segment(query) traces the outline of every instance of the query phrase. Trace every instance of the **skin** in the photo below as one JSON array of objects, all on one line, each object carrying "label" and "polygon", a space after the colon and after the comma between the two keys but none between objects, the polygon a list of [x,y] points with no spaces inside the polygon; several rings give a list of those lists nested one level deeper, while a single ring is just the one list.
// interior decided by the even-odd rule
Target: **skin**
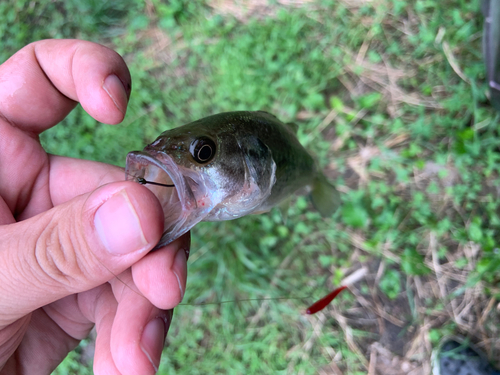
[{"label": "skin", "polygon": [[96,327],[97,334],[94,363],[94,374],[153,374],[157,368],[174,307],[182,300],[186,282],[186,257],[189,252],[190,239],[188,234],[155,252],[148,254],[162,236],[163,216],[158,199],[145,187],[133,182],[125,182],[123,170],[110,165],[46,154],[40,144],[37,135],[60,122],[80,101],[83,108],[98,121],[115,125],[123,120],[131,88],[130,74],[122,58],[113,51],[97,44],[75,40],[45,40],[28,45],[0,66],[0,374],[49,374],[72,349]]}]

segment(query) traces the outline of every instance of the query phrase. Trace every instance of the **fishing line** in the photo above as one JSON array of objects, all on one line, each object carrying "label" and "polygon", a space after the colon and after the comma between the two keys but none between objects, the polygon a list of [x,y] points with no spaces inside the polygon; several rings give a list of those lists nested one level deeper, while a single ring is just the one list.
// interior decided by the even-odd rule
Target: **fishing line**
[{"label": "fishing line", "polygon": [[[264,298],[258,298],[240,299],[223,301],[202,303],[181,303],[177,306],[197,306],[220,305],[231,303],[235,303],[257,301],[286,300],[305,300],[310,298],[310,296],[306,296],[302,297],[286,297]],[[341,286],[321,299],[317,301],[306,310],[306,314],[313,314],[322,310],[342,291],[347,288],[345,286]],[[151,185],[167,187],[175,187],[175,185],[165,184],[147,180],[141,177],[140,177],[127,173],[126,174],[134,178],[136,182],[142,185],[151,184]],[[129,289],[138,295],[146,299],[148,299],[145,296],[135,290],[106,267],[100,260],[96,258],[102,266],[116,278],[120,282]]]},{"label": "fishing line", "polygon": [[[306,300],[311,298],[311,296],[305,296],[301,297],[281,297],[259,298],[238,299],[214,302],[198,303],[181,303],[177,306],[200,306],[217,305],[221,305],[229,303],[235,303],[257,301],[289,300]],[[338,288],[329,294],[306,309],[306,314],[314,314],[320,311],[326,307],[340,292],[346,288],[346,286],[341,286],[343,287]],[[101,265],[110,273],[112,274],[114,278],[124,285],[126,287],[136,294],[147,300],[145,296],[135,290],[111,271],[97,258],[96,258]]]},{"label": "fishing line", "polygon": [[[281,297],[259,298],[238,299],[232,300],[220,301],[216,302],[196,303],[181,303],[177,306],[200,306],[217,305],[221,305],[229,303],[235,303],[257,301],[261,301],[284,300],[306,300],[311,298],[311,296],[304,296],[302,297]],[[125,282],[119,278],[119,276],[115,274],[111,271],[97,258],[96,258],[101,265],[118,280],[122,284],[133,292],[147,300],[145,296],[135,290]]]},{"label": "fishing line", "polygon": [[[228,303],[234,303],[256,301],[262,301],[285,300],[306,300],[311,298],[311,296],[306,296],[302,297],[281,297],[259,298],[240,299],[223,301],[216,302],[198,303],[180,303],[179,306],[195,306],[216,305],[220,305]],[[322,310],[332,302],[347,286],[341,286],[328,294],[328,295],[317,301],[307,308],[305,311],[306,314],[311,315],[316,313]]]},{"label": "fishing line", "polygon": [[179,306],[195,306],[216,305],[220,305],[228,303],[250,302],[251,301],[259,301],[282,300],[300,300],[309,299],[310,297],[311,296],[307,296],[303,297],[285,297],[263,298],[257,298],[241,299],[222,301],[215,302],[197,303],[180,303]]},{"label": "fishing line", "polygon": [[175,185],[173,183],[172,185],[159,183],[151,181],[148,181],[143,178],[137,177],[136,178],[138,183],[143,185],[148,184],[159,186],[170,187],[175,187]]},{"label": "fishing line", "polygon": [[152,185],[168,187],[175,187],[175,185],[173,184],[164,184],[152,181],[149,181],[141,177],[136,176],[132,174],[125,172],[127,175],[132,177],[136,180],[135,181],[142,185],[150,184]]},{"label": "fishing line", "polygon": [[[125,282],[122,280],[121,280],[119,276],[115,274],[111,271],[96,257],[96,258],[100,265],[106,269],[112,276],[129,289],[133,292],[147,300],[147,298],[143,295],[135,290]],[[126,271],[125,269],[124,271]]]}]

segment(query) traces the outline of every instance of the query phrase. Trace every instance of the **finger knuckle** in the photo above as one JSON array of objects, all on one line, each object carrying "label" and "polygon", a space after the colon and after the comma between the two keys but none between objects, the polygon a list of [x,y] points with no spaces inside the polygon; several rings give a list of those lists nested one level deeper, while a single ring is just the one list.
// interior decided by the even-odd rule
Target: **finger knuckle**
[{"label": "finger knuckle", "polygon": [[55,220],[51,220],[45,227],[36,242],[34,254],[36,263],[38,265],[41,275],[46,278],[48,283],[52,285],[55,284],[59,285],[70,291],[76,289],[84,281],[89,273],[90,264],[86,258],[82,256],[82,252],[86,253],[87,246],[82,236],[77,235],[78,231],[72,230],[66,226],[61,226],[59,222]]}]

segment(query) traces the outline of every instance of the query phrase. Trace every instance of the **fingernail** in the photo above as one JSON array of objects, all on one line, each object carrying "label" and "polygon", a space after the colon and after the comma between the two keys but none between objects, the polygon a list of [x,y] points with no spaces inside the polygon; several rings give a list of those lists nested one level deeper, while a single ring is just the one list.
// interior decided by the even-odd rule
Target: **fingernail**
[{"label": "fingernail", "polygon": [[182,301],[185,292],[185,288],[186,280],[180,280],[179,274],[187,274],[187,261],[185,251],[184,249],[179,249],[176,254],[171,269],[175,276],[176,276],[180,292],[181,297],[179,303]]},{"label": "fingernail", "polygon": [[125,190],[121,190],[106,201],[97,211],[94,218],[94,224],[97,232],[102,242],[109,252],[114,255],[124,255],[144,248],[148,243],[142,230],[139,218]]},{"label": "fingernail", "polygon": [[120,79],[116,75],[112,74],[105,78],[103,84],[103,88],[112,100],[119,111],[125,115],[128,99],[126,91],[124,86]]},{"label": "fingernail", "polygon": [[154,368],[156,373],[158,371],[167,331],[170,324],[170,320],[166,316],[165,319],[160,318],[156,318],[152,320],[145,326],[142,334],[140,346],[143,351]]}]

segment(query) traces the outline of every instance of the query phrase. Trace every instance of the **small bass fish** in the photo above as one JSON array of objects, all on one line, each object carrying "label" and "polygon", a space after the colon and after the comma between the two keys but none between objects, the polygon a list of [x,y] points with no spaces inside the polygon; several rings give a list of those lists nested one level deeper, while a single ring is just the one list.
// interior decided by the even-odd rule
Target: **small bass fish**
[{"label": "small bass fish", "polygon": [[165,217],[165,229],[157,248],[168,244],[189,230],[200,221],[218,221],[235,219],[246,215],[266,212],[301,188],[310,187],[313,204],[323,216],[331,216],[339,205],[340,200],[338,192],[325,178],[312,158],[299,142],[295,134],[296,125],[283,123],[274,116],[264,111],[250,112],[239,111],[216,114],[164,132],[142,151],[131,152],[127,155],[126,178],[144,184],[157,196],[162,205]]}]

